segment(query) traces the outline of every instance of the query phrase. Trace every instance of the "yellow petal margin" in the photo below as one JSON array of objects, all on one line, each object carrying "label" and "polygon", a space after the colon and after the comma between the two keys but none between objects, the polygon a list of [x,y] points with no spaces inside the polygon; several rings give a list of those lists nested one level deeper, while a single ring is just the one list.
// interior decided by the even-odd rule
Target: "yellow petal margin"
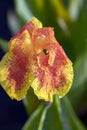
[{"label": "yellow petal margin", "polygon": [[59,98],[61,98],[65,96],[69,91],[71,87],[72,84],[73,74],[72,64],[67,65],[64,69],[65,69],[64,73],[65,71],[66,76],[68,76],[66,80],[66,84],[63,86],[59,86],[58,88],[54,89],[53,90],[53,86],[50,84],[52,80],[52,77],[48,76],[49,77],[45,79],[46,81],[47,83],[48,81],[48,86],[46,86],[46,84],[41,87],[37,87],[40,86],[41,83],[40,82],[38,79],[39,78],[34,79],[33,83],[32,81],[32,86],[36,95],[37,95],[39,99],[44,99],[46,101],[53,101],[53,95],[58,94]]},{"label": "yellow petal margin", "polygon": [[37,19],[34,16],[29,22],[25,24],[21,30],[12,38],[11,39],[8,45],[9,46],[9,50],[2,59],[0,63],[0,83],[3,88],[12,99],[22,100],[26,94],[30,86],[34,89],[35,94],[37,95],[39,99],[42,99],[46,101],[51,101],[53,100],[53,96],[54,94],[58,94],[59,98],[61,98],[65,95],[67,94],[71,87],[73,79],[73,70],[72,63],[66,55],[63,49],[57,41],[54,35],[54,33],[53,28],[49,27],[42,27],[42,23]]},{"label": "yellow petal margin", "polygon": [[16,37],[18,38],[14,38],[10,41],[9,46],[9,52],[7,52],[7,53],[2,59],[0,63],[0,83],[9,96],[13,99],[21,100],[26,95],[27,91],[29,88],[34,76],[33,75],[32,59],[31,56],[32,58],[31,46],[29,34],[27,30],[25,30],[18,36]]},{"label": "yellow petal margin", "polygon": [[[36,69],[36,77],[32,83],[31,85],[33,88],[35,93],[38,97],[40,99],[44,99],[46,101],[52,101],[53,99],[53,95],[58,94],[59,98],[61,98],[66,95],[69,91],[72,85],[73,77],[73,70],[72,63],[65,54],[62,48],[58,47],[61,45],[57,46],[58,44],[54,43],[54,48],[53,45],[51,49],[50,45],[51,46],[50,44],[46,49],[48,50],[48,55],[40,54],[37,58],[37,65],[35,69]],[[60,50],[62,51],[59,51]]]}]

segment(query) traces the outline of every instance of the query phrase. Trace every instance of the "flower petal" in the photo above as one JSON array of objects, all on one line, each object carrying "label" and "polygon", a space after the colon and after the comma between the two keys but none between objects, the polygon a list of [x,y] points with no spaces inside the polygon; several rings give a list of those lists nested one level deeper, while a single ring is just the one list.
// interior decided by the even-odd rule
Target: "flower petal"
[{"label": "flower petal", "polygon": [[26,95],[27,91],[31,85],[34,90],[35,94],[40,98],[45,100],[46,101],[52,101],[53,97],[54,94],[58,94],[60,98],[64,96],[69,90],[71,88],[73,77],[73,70],[72,63],[68,58],[62,48],[56,40],[54,36],[53,28],[49,27],[43,27],[42,29],[42,25],[40,21],[39,21],[35,18],[34,17],[31,21],[24,25],[24,27],[10,40],[9,45],[9,49],[8,53],[4,56],[0,63],[0,83],[6,91],[11,98],[16,98],[14,99],[21,100]]},{"label": "flower petal", "polygon": [[29,37],[29,34],[27,30],[25,30],[18,38],[14,39],[13,38],[10,42],[9,48],[9,52],[5,55],[0,63],[0,82],[3,87],[11,98],[16,98],[14,99],[20,100],[25,96],[28,89],[33,79],[32,62],[32,58],[31,58],[32,56],[31,45]]},{"label": "flower petal", "polygon": [[[71,88],[73,77],[73,70],[71,61],[69,60],[61,46],[58,43],[54,37],[52,30],[52,29],[47,28],[43,29],[45,28],[41,29],[43,30],[39,29],[41,31],[39,32],[43,32],[42,34],[41,33],[39,33],[39,41],[40,42],[36,41],[36,44],[35,42],[37,48],[36,50],[40,49],[39,54],[38,52],[36,57],[35,72],[35,77],[36,77],[33,82],[31,86],[33,87],[35,93],[40,99],[44,99],[46,101],[52,101],[53,97],[54,94],[58,94],[60,99],[62,97],[69,91],[70,87]],[[46,55],[43,50],[43,49],[47,50],[48,54]],[[42,35],[43,34],[44,34],[44,39],[42,39]],[[51,33],[47,33],[47,30],[51,31],[49,32]],[[42,46],[38,44],[39,43],[41,43],[42,45]],[[51,34],[52,32],[52,36]]]}]

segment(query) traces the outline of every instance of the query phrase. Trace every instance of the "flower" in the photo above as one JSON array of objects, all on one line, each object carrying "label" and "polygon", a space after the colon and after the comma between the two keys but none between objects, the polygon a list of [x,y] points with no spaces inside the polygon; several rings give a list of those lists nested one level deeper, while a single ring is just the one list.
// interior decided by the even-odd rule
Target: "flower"
[{"label": "flower", "polygon": [[58,94],[59,98],[62,98],[70,89],[72,84],[73,76],[73,70],[72,63],[66,55],[63,49],[59,44],[55,38],[54,35],[53,28],[49,27],[42,27],[42,23],[35,18],[32,18],[32,20],[25,24],[23,28],[11,39],[8,45],[9,46],[9,50],[2,59],[0,63],[0,83],[9,96],[13,99],[21,100],[26,94],[30,86],[34,89],[35,94],[37,95],[39,99],[43,99],[46,101],[51,101],[53,100],[53,96],[54,94]]}]

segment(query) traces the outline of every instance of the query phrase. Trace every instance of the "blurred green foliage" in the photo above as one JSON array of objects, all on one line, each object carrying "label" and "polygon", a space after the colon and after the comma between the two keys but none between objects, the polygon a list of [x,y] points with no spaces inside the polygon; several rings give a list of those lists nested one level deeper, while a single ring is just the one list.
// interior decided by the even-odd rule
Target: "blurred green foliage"
[{"label": "blurred green foliage", "polygon": [[0,39],[0,47],[3,51],[4,49],[4,52],[7,52],[8,48],[7,41],[2,39]]},{"label": "blurred green foliage", "polygon": [[[31,89],[29,91],[27,95],[24,100],[24,104],[29,115],[31,115],[28,120],[25,124],[23,128],[23,130],[86,130],[87,124],[87,72],[87,0],[14,0],[17,20],[16,21],[17,28],[21,28],[25,22],[27,22],[33,16],[37,17],[43,24],[43,26],[49,26],[54,27],[55,34],[56,38],[63,47],[65,50],[67,54],[73,62],[74,70],[74,80],[71,91],[70,90],[69,94],[59,101],[58,97],[54,95],[54,100],[52,104],[47,103],[49,104],[48,105],[42,101],[38,100]],[[0,45],[0,46],[6,53],[7,49],[7,46],[5,41],[0,39],[0,43],[4,43]],[[85,114],[85,119],[84,121],[81,117],[81,122],[77,114],[82,117],[81,113]],[[11,29],[15,31],[13,25],[13,27],[11,26]],[[9,18],[9,23],[11,24],[11,22]],[[84,113],[84,110],[86,110],[86,113]]]}]

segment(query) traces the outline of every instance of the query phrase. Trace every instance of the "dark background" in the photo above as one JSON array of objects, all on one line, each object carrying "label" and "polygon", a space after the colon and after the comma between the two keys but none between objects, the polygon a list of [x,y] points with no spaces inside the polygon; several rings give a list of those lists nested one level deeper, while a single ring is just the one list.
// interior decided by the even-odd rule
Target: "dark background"
[{"label": "dark background", "polygon": [[[2,88],[0,85],[0,130],[21,130],[21,129],[27,118],[27,113],[26,115],[25,109],[21,100],[20,102],[13,100],[11,100],[6,93]],[[7,13],[9,9],[14,10],[14,4],[12,0],[0,0],[0,38],[2,38],[6,40],[9,40],[11,37],[12,36],[11,33],[10,29],[8,28],[7,21]],[[0,48],[0,60],[4,54],[4,53]]]}]

